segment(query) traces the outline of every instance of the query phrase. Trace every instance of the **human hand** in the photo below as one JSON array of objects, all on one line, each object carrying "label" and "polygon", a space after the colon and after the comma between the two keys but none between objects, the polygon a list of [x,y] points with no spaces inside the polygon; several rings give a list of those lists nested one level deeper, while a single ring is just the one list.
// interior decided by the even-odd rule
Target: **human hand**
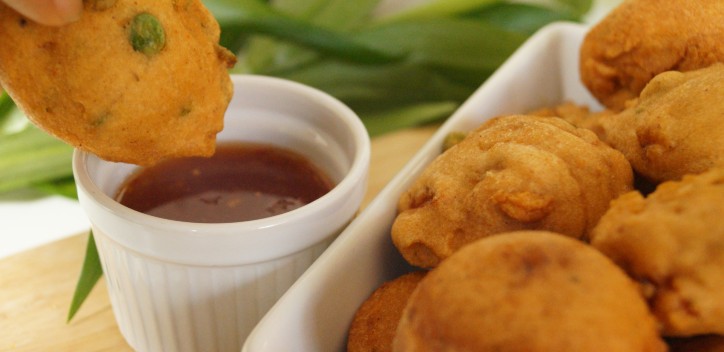
[{"label": "human hand", "polygon": [[31,20],[44,25],[48,25],[57,26],[66,24],[75,21],[80,17],[82,10],[82,0],[0,0],[10,7],[14,9],[24,16]]}]

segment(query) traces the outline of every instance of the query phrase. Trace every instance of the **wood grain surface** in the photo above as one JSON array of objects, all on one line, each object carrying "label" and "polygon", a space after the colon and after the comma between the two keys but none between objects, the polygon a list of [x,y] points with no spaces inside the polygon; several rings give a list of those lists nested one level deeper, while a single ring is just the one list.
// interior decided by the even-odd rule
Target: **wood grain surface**
[{"label": "wood grain surface", "polygon": [[[0,351],[132,351],[118,330],[108,298],[105,283],[102,279],[71,323],[66,323],[67,312],[81,266],[88,234],[79,234],[74,236],[0,260]],[[368,191],[362,205],[366,206],[431,136],[438,126],[430,126],[390,133],[373,139]],[[38,214],[41,222],[43,214]]]}]

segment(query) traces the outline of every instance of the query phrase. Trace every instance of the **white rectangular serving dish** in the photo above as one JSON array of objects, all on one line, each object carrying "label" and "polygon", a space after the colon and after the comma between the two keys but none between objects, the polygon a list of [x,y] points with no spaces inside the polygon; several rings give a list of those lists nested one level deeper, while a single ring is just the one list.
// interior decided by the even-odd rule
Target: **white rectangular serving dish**
[{"label": "white rectangular serving dish", "polygon": [[451,131],[469,131],[489,118],[504,114],[519,113],[568,101],[587,105],[597,110],[600,106],[580,82],[578,71],[578,50],[588,27],[570,23],[554,23],[542,29],[534,35],[518,50],[451,116],[401,171],[269,311],[252,332],[243,348],[244,352],[311,351],[345,351],[348,327],[359,305],[382,283],[410,270],[391,242],[389,230],[395,217],[398,198],[407,189],[429,162],[439,155],[443,139]]}]

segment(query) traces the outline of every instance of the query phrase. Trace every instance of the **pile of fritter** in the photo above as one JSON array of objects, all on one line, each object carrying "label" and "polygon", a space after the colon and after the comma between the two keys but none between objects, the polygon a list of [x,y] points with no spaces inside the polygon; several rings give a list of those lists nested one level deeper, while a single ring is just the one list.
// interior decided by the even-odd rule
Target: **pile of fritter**
[{"label": "pile of fritter", "polygon": [[[724,350],[724,98],[724,1],[629,0],[590,30],[582,45],[580,67],[583,82],[606,109],[598,111],[566,102],[519,115],[495,117],[444,150],[399,199],[398,215],[391,229],[391,240],[408,263],[428,273],[415,273],[416,281],[397,279],[384,284],[360,309],[352,322],[348,343],[349,351],[720,351]],[[368,306],[384,307],[386,296],[399,308],[385,314],[372,313]]]},{"label": "pile of fritter", "polygon": [[604,105],[610,109],[619,111],[626,106],[627,101],[637,97],[652,78],[660,73],[673,70],[685,72],[707,67],[715,63],[724,61],[724,46],[721,41],[724,36],[724,2],[717,0],[628,0],[623,2],[589,31],[580,51],[580,73],[582,81],[593,95]]}]

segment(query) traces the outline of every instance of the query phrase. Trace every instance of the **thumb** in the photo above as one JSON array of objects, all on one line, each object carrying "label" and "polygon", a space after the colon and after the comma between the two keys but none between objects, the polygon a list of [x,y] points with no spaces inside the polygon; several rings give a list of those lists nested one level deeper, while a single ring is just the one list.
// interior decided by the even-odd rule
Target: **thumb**
[{"label": "thumb", "polygon": [[63,25],[79,19],[82,11],[82,0],[0,0],[4,2],[9,6],[27,18],[40,24],[55,26]]}]

